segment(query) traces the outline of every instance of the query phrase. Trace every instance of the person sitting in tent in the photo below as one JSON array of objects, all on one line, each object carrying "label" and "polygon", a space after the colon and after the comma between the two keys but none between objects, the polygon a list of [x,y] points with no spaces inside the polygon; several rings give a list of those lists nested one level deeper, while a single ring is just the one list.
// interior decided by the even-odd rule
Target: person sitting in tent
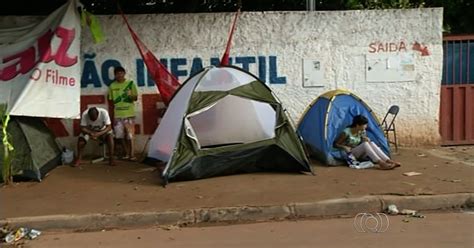
[{"label": "person sitting in tent", "polygon": [[344,150],[348,155],[350,154],[354,155],[356,159],[362,159],[368,156],[373,162],[378,164],[380,169],[392,169],[400,166],[400,163],[396,162],[392,160],[373,142],[365,135],[365,131],[367,127],[368,121],[367,117],[360,115],[354,117],[351,125],[343,130],[343,131],[336,140],[334,144],[335,147]]},{"label": "person sitting in tent", "polygon": [[89,139],[98,140],[102,142],[107,143],[109,150],[109,165],[115,166],[113,153],[114,149],[114,143],[113,134],[110,117],[106,109],[100,108],[92,107],[87,110],[83,112],[80,123],[81,129],[81,133],[78,139],[77,148],[78,151],[74,166],[79,166],[81,159],[83,150]]}]

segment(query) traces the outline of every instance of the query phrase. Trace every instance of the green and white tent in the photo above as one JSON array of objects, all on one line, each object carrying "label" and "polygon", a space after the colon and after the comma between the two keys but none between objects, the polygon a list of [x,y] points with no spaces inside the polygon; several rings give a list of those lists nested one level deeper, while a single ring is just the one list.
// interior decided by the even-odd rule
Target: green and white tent
[{"label": "green and white tent", "polygon": [[[41,118],[31,117],[15,116],[10,119],[7,130],[14,148],[12,152],[11,171],[12,176],[20,180],[25,179],[31,179],[41,181],[48,172],[61,164],[61,151],[55,140],[55,137],[42,120]],[[4,144],[0,142],[0,171],[0,181],[2,181],[4,164],[4,152],[3,154]],[[0,138],[4,138],[0,131]]]},{"label": "green and white tent", "polygon": [[262,171],[299,172],[312,172],[301,142],[281,104],[274,95],[269,87],[253,75],[236,67],[223,66],[217,67],[212,66],[205,68],[188,79],[175,94],[159,126],[152,137],[148,152],[148,157],[167,163],[162,175],[166,183],[170,180],[190,180],[222,175]]}]

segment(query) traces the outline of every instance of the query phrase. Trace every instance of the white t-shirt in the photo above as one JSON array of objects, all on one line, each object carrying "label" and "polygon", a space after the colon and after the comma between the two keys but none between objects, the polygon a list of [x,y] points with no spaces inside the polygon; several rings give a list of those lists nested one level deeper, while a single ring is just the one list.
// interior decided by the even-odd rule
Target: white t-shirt
[{"label": "white t-shirt", "polygon": [[88,113],[89,109],[88,109],[82,113],[81,123],[80,125],[88,128],[94,131],[100,131],[106,128],[106,125],[111,125],[111,121],[108,113],[106,109],[101,108],[97,108],[99,115],[98,113],[98,118],[94,121],[90,120]]}]

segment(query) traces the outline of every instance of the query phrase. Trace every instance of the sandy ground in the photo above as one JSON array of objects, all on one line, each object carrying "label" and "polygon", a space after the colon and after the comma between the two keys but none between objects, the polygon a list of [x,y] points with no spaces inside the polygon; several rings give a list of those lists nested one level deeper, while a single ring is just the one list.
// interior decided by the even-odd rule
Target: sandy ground
[{"label": "sandy ground", "polygon": [[[237,175],[182,182],[173,182],[165,188],[159,186],[158,173],[153,168],[143,164],[119,161],[117,167],[109,167],[106,162],[95,164],[85,164],[82,169],[63,166],[56,168],[41,183],[33,182],[24,182],[2,187],[0,191],[0,218],[62,214],[107,213],[134,211],[155,211],[204,207],[238,206],[243,205],[269,205],[296,202],[306,202],[337,198],[387,194],[400,195],[423,195],[474,192],[474,164],[470,164],[474,157],[474,147],[470,147],[411,149],[402,149],[393,158],[402,162],[403,166],[394,170],[386,171],[372,169],[366,170],[357,170],[346,167],[326,167],[314,162],[316,175],[263,173]],[[412,171],[419,172],[423,175],[408,177],[401,174]]]}]

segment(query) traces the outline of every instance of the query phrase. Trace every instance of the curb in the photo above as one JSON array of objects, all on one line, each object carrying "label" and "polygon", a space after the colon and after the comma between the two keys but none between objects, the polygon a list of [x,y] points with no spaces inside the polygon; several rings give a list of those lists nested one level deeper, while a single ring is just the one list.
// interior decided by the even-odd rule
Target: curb
[{"label": "curb", "polygon": [[357,198],[345,198],[303,203],[297,203],[269,206],[248,206],[213,208],[203,208],[184,210],[157,212],[137,212],[110,214],[59,215],[8,218],[0,220],[0,227],[7,224],[11,227],[30,227],[41,230],[62,230],[66,229],[76,231],[89,231],[116,228],[126,228],[159,225],[190,225],[202,223],[235,222],[257,222],[273,220],[293,219],[309,217],[354,216],[360,213],[369,213],[382,212],[390,204],[394,204],[400,209],[429,210],[437,210],[470,207],[474,207],[474,193],[421,196],[368,196]]}]

